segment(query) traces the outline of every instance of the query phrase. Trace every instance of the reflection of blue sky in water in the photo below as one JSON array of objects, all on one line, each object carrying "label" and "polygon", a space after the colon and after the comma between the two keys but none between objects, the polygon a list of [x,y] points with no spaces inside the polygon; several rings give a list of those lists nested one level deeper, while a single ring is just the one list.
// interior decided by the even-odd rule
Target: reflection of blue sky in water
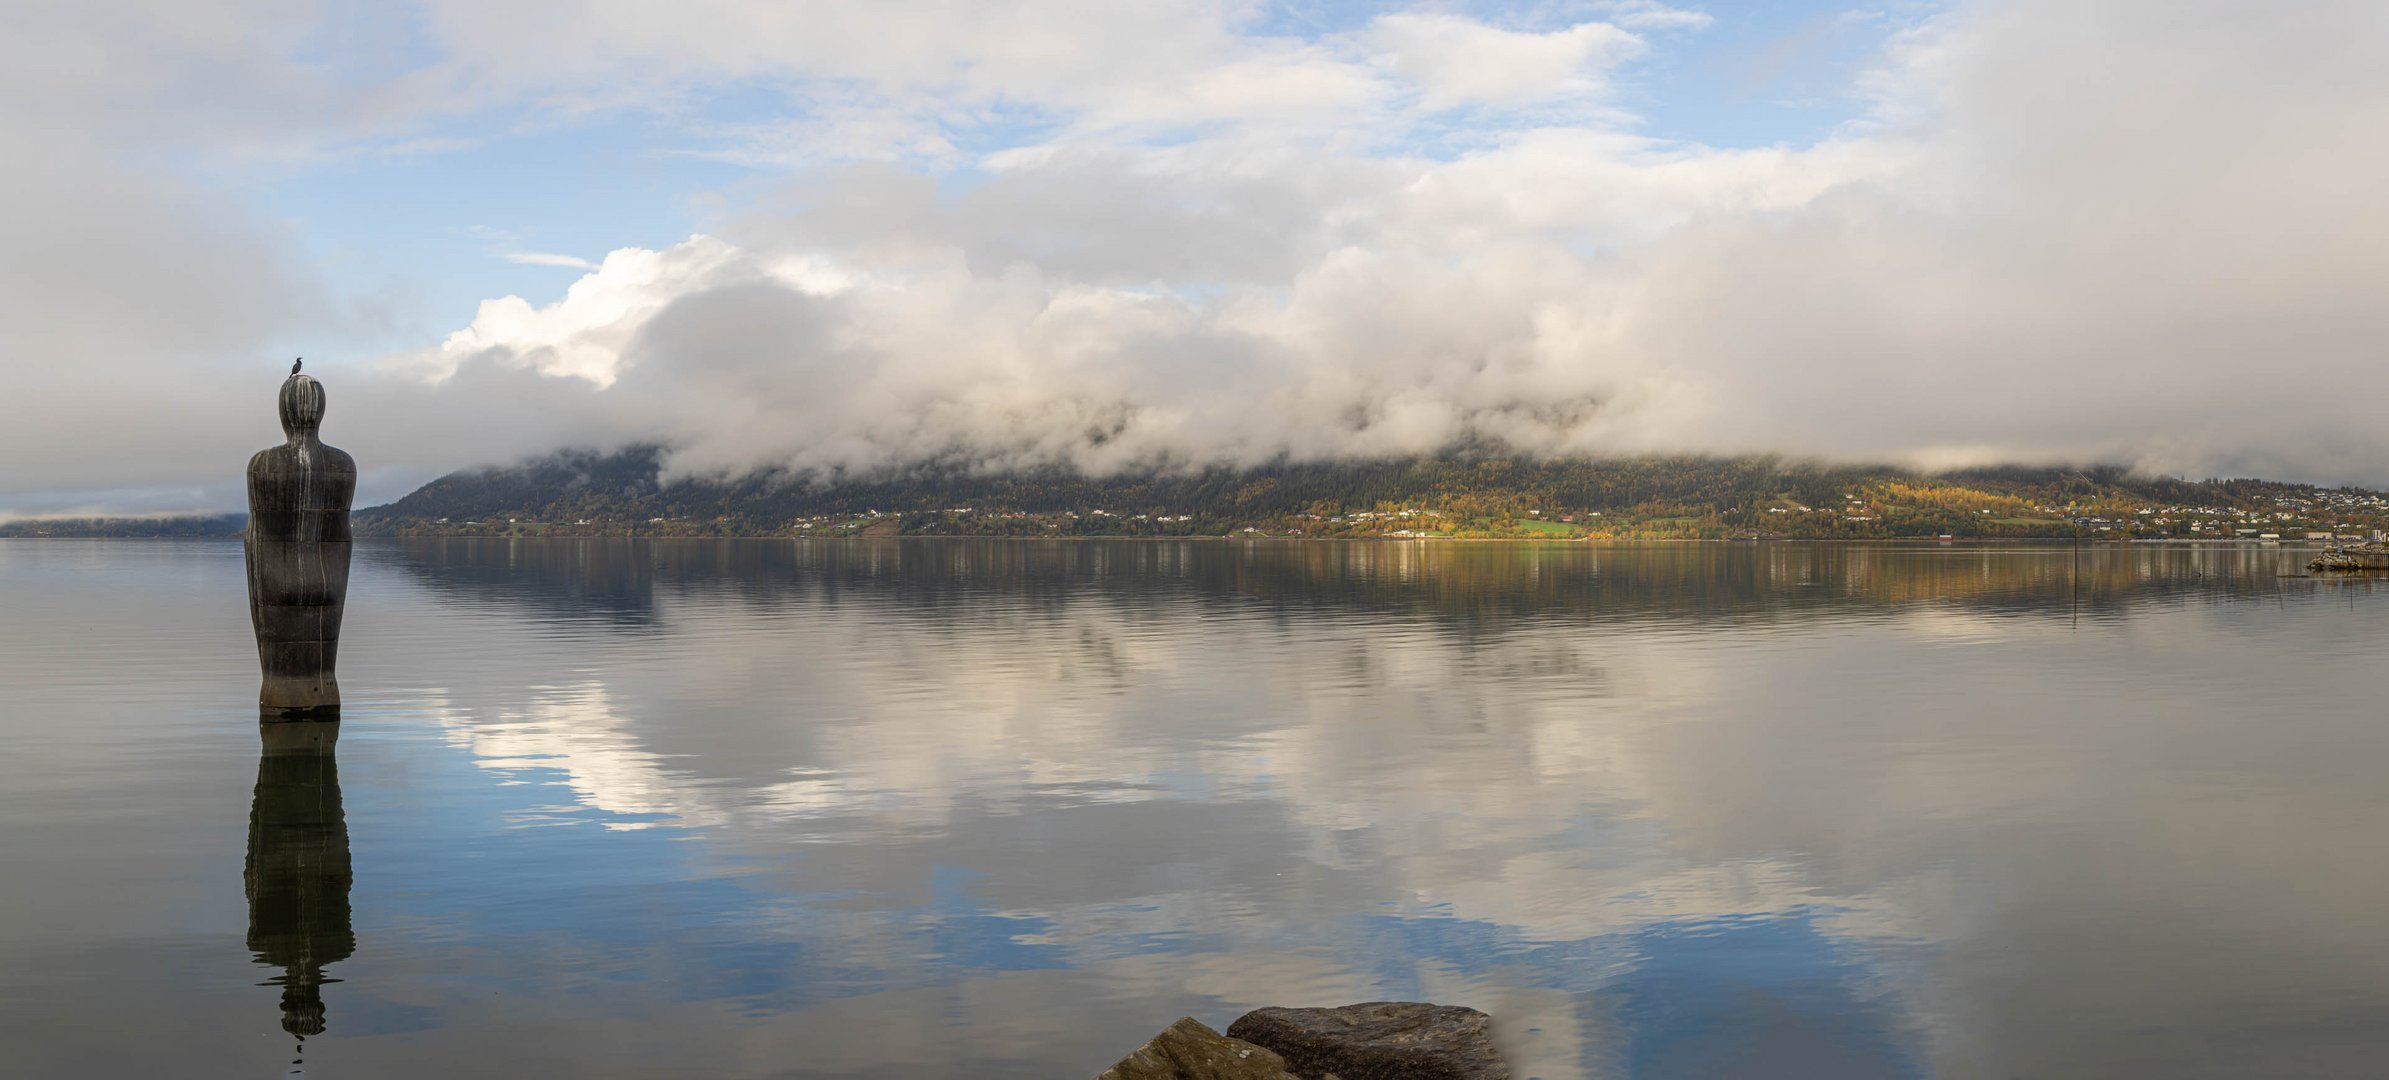
[{"label": "reflection of blue sky in water", "polygon": [[1859,996],[1869,974],[1857,959],[1801,912],[1779,917],[1657,924],[1633,934],[1636,952],[1632,970],[1602,988],[1621,1000],[1620,1016],[1630,1035],[1627,1057],[1632,1075],[1650,1077],[1891,1077],[1923,1075],[1878,1004]]},{"label": "reflection of blue sky in water", "polygon": [[[345,681],[356,696],[340,751],[355,866],[356,955],[340,964],[308,1068],[359,1076],[490,1069],[579,1074],[1064,1075],[1093,1071],[1181,1013],[1221,1024],[1254,1005],[1421,997],[1494,1012],[1522,1076],[1972,1076],[2146,1071],[2215,1076],[2303,1044],[2328,1076],[2370,1063],[2363,1018],[2388,998],[2378,866],[2342,856],[2371,843],[2380,732],[2346,717],[2380,637],[2370,589],[2293,582],[2189,553],[2106,552],[2075,590],[2063,554],[1881,553],[1816,562],[1786,546],[1748,555],[1367,551],[1367,566],[1224,545],[1086,546],[1024,565],[1001,544],[960,565],[887,544],[837,566],[736,554],[788,546],[692,546],[642,558],[484,560],[466,588],[385,549],[362,559]],[[73,650],[27,648],[7,685],[93,701]],[[208,976],[118,960],[117,996],[185,1009]],[[160,849],[140,874],[204,898],[220,870]],[[238,594],[237,551],[193,568],[192,606]],[[62,731],[35,753],[158,769]],[[237,622],[196,638],[240,660]],[[107,967],[97,939],[57,955],[68,963]],[[227,1017],[270,1016],[270,1001],[227,997]],[[103,871],[68,862],[75,889],[104,890]],[[245,738],[228,715],[204,739]]]},{"label": "reflection of blue sky in water", "polygon": [[[1239,957],[1260,955],[1256,975],[1276,976],[1294,962],[1306,980],[1362,997],[1423,998],[1505,984],[1540,994],[1546,1013],[1505,1012],[1528,1051],[1572,1046],[1585,1074],[1727,1075],[1734,1064],[1782,1069],[1786,1060],[1831,1062],[1831,1075],[1915,1075],[1889,1004],[1862,996],[1869,976],[1846,936],[1805,908],[1664,918],[1649,895],[1582,898],[1587,904],[1640,906],[1612,932],[1553,939],[1497,922],[1455,916],[1449,903],[1413,897],[1343,910],[1272,911],[1288,897],[1348,892],[1332,881],[1285,893],[1265,888],[1219,909],[1184,894],[1219,892],[1289,872],[1300,851],[1255,851],[1294,827],[1259,800],[1249,805],[1089,802],[1015,809],[1006,825],[958,841],[986,857],[945,863],[931,841],[917,863],[902,851],[865,851],[860,860],[902,864],[881,890],[850,890],[805,873],[803,854],[777,869],[814,888],[774,886],[773,858],[744,859],[745,866],[691,865],[687,832],[643,827],[671,816],[650,808],[615,814],[586,805],[604,796],[573,790],[571,749],[540,759],[506,758],[505,783],[458,773],[457,834],[483,839],[445,858],[428,845],[398,860],[415,880],[459,883],[457,893],[418,892],[431,906],[452,912],[400,933],[504,944],[446,978],[470,986],[542,972],[545,980],[626,984],[685,1003],[731,998],[740,1010],[768,1015],[838,998],[942,986],[992,973],[1080,969],[1103,981],[1104,966],[1132,958],[1199,959],[1217,991],[1170,1004],[1224,1018],[1268,998],[1267,984],[1247,986]],[[983,836],[1036,835],[1027,869],[1055,878],[1058,891],[1103,872],[1124,879],[1105,901],[1042,912],[999,904],[984,894],[1028,885]],[[1556,843],[1604,845],[1651,833],[1646,824],[1582,820],[1557,823]],[[1080,865],[1086,843],[1127,836],[1152,856],[1142,865]],[[387,1033],[434,1022],[429,1011],[400,1009],[405,1027],[384,1026],[367,1005],[350,1034]],[[1569,1037],[1569,1028],[1612,1028],[1627,1035],[1626,1047]],[[1748,879],[1782,870],[1751,866],[1731,872],[1739,887],[1786,888]],[[408,891],[368,876],[359,891],[379,896]],[[1681,877],[1660,889],[1703,888]],[[1572,1062],[1543,1056],[1544,1072]]]}]

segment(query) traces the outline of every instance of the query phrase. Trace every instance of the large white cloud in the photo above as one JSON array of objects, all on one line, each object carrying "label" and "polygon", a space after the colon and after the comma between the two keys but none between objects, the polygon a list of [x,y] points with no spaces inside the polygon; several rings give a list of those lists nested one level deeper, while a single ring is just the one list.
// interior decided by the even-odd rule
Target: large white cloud
[{"label": "large white cloud", "polygon": [[[2389,482],[2377,359],[2389,222],[2374,194],[2389,187],[2389,18],[2376,5],[2316,3],[2260,15],[2223,4],[2018,2],[1959,8],[1900,34],[1853,88],[1861,115],[1821,142],[1751,149],[1710,148],[1644,134],[1613,91],[1623,66],[1703,25],[1698,15],[1641,3],[1556,21],[1414,10],[1311,33],[1239,6],[1105,6],[1081,14],[963,5],[426,6],[409,31],[429,59],[380,76],[294,58],[326,37],[145,29],[160,72],[128,86],[80,75],[29,87],[68,104],[62,120],[12,101],[20,145],[61,146],[76,119],[91,147],[15,176],[14,228],[57,237],[26,249],[5,302],[11,359],[0,506],[157,485],[223,504],[223,476],[260,427],[214,378],[227,356],[317,325],[339,325],[287,227],[185,169],[126,167],[127,149],[183,148],[218,134],[248,160],[307,160],[351,146],[436,141],[494,110],[547,125],[638,108],[678,119],[678,149],[759,167],[704,235],[660,251],[617,250],[552,304],[494,297],[444,341],[331,372],[339,437],[383,473],[383,484],[570,444],[671,439],[685,468],[864,467],[938,454],[1091,467],[1416,453],[1472,438],[1530,453],[1769,451],[1951,465],[1998,459],[2119,461],[2164,470]],[[94,429],[63,404],[104,387],[138,435]],[[722,120],[702,105],[723,94],[782,103]],[[278,9],[194,25],[308,23]],[[111,40],[59,9],[68,44]],[[205,73],[255,69],[209,95]]]},{"label": "large white cloud", "polygon": [[1370,42],[1385,50],[1381,61],[1418,84],[1421,105],[1432,110],[1471,104],[1529,101],[1571,92],[1582,94],[1598,90],[1593,73],[1641,50],[1642,40],[1616,25],[1592,22],[1544,33],[1524,33],[1488,26],[1463,17],[1437,13],[1395,13],[1379,18],[1372,27]]},{"label": "large white cloud", "polygon": [[[1599,126],[1528,127],[1451,157],[1284,144],[1266,116],[1202,141],[1158,147],[1078,135],[988,159],[986,182],[955,194],[892,165],[812,177],[724,233],[592,274],[580,287],[599,297],[633,286],[655,314],[594,378],[639,395],[691,468],[863,466],[954,451],[1002,462],[1063,459],[1095,470],[1174,462],[1414,453],[1487,438],[1526,452],[1785,451],[1951,465],[2002,459],[2101,459],[2192,472],[2256,470],[2321,479],[2387,479],[2375,365],[2384,321],[2370,293],[2389,267],[2389,221],[2370,196],[2389,176],[2380,13],[2358,4],[2253,20],[2220,8],[2019,5],[1956,13],[1903,38],[1868,81],[1879,107],[1840,136],[1808,147],[1726,152],[1653,141]],[[1429,108],[1541,87],[1630,35],[1612,26],[1530,35],[1405,14],[1378,19],[1366,42],[1429,49],[1416,83]],[[580,333],[505,338],[486,315],[465,333],[499,346],[472,362],[506,364],[590,345]],[[673,278],[629,280],[632,268],[730,245],[739,256]],[[524,325],[584,322],[577,296],[538,314],[508,309]],[[750,284],[791,259],[813,271],[774,293]],[[772,308],[817,329],[792,335]]]}]

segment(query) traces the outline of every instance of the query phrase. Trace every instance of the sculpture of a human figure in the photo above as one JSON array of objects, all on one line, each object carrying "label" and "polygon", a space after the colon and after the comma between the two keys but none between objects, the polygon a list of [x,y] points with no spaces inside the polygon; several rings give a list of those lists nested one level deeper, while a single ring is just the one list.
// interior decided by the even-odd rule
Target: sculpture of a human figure
[{"label": "sculpture of a human figure", "polygon": [[263,675],[259,707],[268,716],[319,717],[339,706],[340,696],[334,669],[351,557],[350,507],[358,474],[351,455],[322,443],[317,433],[326,408],[322,384],[294,370],[280,388],[279,411],[286,444],[258,452],[247,465],[249,520],[244,542],[252,617]]}]

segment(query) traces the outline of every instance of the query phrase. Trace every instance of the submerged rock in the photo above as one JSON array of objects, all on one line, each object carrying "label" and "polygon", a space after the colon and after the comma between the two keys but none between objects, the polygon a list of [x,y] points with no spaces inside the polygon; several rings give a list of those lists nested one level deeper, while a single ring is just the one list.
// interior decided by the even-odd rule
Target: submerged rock
[{"label": "submerged rock", "polygon": [[1298,1080],[1278,1054],[1238,1039],[1226,1037],[1189,1017],[1181,1019],[1100,1075],[1096,1080]]},{"label": "submerged rock", "polygon": [[1263,1008],[1247,1014],[1229,1026],[1228,1035],[1281,1054],[1290,1069],[1305,1080],[1317,1080],[1331,1073],[1345,1080],[1509,1080],[1511,1073],[1492,1045],[1489,1015],[1471,1008],[1411,1002],[1374,1002],[1335,1008]]}]

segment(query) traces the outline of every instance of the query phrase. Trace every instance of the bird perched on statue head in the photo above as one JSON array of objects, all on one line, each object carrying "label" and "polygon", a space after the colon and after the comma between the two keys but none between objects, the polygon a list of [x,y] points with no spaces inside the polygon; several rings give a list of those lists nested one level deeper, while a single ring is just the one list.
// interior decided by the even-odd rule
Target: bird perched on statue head
[{"label": "bird perched on statue head", "polygon": [[299,373],[303,362],[303,357],[295,358],[290,374],[295,375]]}]

